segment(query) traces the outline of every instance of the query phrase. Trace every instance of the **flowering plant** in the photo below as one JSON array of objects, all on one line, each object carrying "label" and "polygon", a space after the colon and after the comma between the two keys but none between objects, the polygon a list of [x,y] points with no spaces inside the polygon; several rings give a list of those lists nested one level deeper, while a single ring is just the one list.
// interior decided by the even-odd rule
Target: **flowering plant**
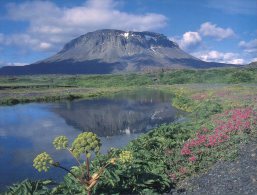
[{"label": "flowering plant", "polygon": [[[74,167],[70,170],[61,165],[59,162],[55,162],[51,156],[45,152],[43,152],[35,157],[34,162],[33,160],[33,165],[39,172],[44,171],[48,171],[52,165],[54,167],[60,168],[66,171],[71,175],[78,181],[81,186],[84,186],[86,191],[90,194],[91,190],[97,183],[100,177],[106,168],[110,165],[114,165],[118,160],[123,164],[132,161],[133,157],[132,153],[129,151],[123,151],[120,153],[118,158],[111,158],[101,167],[97,171],[91,175],[90,172],[90,158],[92,153],[99,154],[101,145],[100,139],[97,136],[97,135],[91,132],[85,132],[81,134],[80,133],[69,148],[68,139],[66,136],[59,136],[54,139],[53,144],[56,150],[66,150],[74,157],[78,164],[78,167]],[[84,156],[84,163],[81,162],[83,159]]]}]

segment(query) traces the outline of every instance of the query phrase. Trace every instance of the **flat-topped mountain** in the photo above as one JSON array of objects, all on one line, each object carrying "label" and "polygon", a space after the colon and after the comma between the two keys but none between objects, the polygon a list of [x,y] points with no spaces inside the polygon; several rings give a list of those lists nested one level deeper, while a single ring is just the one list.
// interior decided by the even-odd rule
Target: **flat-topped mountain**
[{"label": "flat-topped mountain", "polygon": [[207,68],[228,66],[228,64],[209,62],[202,61],[188,54],[179,48],[179,47],[176,43],[171,41],[165,36],[159,33],[147,32],[137,32],[105,29],[88,33],[70,41],[64,46],[62,50],[55,55],[44,60],[39,61],[30,65],[16,67],[7,66],[0,69],[0,74],[3,75],[39,74],[105,74],[123,72],[132,72],[155,69],[166,68]]}]

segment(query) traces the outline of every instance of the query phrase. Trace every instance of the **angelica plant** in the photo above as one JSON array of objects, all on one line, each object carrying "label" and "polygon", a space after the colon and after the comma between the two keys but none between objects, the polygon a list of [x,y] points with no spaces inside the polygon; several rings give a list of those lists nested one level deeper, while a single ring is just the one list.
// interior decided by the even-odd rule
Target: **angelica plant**
[{"label": "angelica plant", "polygon": [[133,158],[131,151],[122,151],[117,158],[113,157],[108,160],[105,165],[101,167],[94,173],[90,176],[90,159],[92,154],[99,154],[101,146],[101,142],[97,135],[91,132],[85,132],[78,135],[73,142],[69,148],[68,138],[65,136],[58,136],[53,140],[53,144],[56,150],[67,150],[73,157],[76,161],[80,170],[75,173],[61,165],[59,162],[55,162],[51,156],[45,152],[43,152],[36,157],[33,162],[33,166],[40,172],[45,170],[45,172],[49,170],[51,166],[63,169],[69,173],[83,186],[84,186],[89,195],[93,187],[95,186],[104,170],[110,165],[114,165],[118,160],[123,164],[127,162],[131,162]]},{"label": "angelica plant", "polygon": [[40,154],[34,159],[33,164],[33,165],[39,172],[44,171],[45,171],[45,172],[49,170],[50,166],[51,165],[55,162],[53,160],[50,156],[50,155],[45,152],[44,152]]}]

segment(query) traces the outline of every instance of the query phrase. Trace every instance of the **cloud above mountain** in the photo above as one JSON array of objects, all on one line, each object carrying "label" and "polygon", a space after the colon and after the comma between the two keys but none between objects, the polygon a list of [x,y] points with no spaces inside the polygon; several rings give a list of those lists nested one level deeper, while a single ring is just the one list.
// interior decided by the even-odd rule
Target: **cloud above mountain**
[{"label": "cloud above mountain", "polygon": [[218,51],[222,53],[239,53],[247,63],[256,57],[256,40],[257,33],[257,0],[209,0],[199,1],[177,0],[168,1],[144,0],[133,1],[115,0],[81,0],[77,1],[63,0],[54,1],[48,0],[33,1],[27,0],[14,0],[10,1],[2,1],[0,5],[0,61],[8,63],[22,63],[27,62],[32,63],[38,60],[51,56],[62,48],[65,43],[75,38],[88,32],[100,29],[114,29],[138,31],[151,31],[160,33],[170,36],[172,40],[177,42],[181,48],[191,53],[202,51]]},{"label": "cloud above mountain", "polygon": [[173,37],[170,39],[178,43],[181,48],[186,50],[189,51],[196,48],[201,45],[203,41],[203,37],[209,37],[214,38],[219,41],[220,41],[227,38],[231,38],[235,37],[235,32],[230,28],[223,28],[216,25],[218,24],[213,24],[210,22],[206,22],[201,24],[199,29],[196,31],[190,31],[186,32],[180,37]]},{"label": "cloud above mountain", "polygon": [[205,61],[212,62],[220,62],[234,64],[243,64],[245,63],[244,59],[240,58],[240,55],[238,53],[226,52],[220,52],[215,50],[211,50],[209,51],[205,51],[195,52],[194,55],[200,59]]},{"label": "cloud above mountain", "polygon": [[144,31],[145,30],[155,30],[163,27],[166,25],[167,19],[164,15],[155,13],[135,14],[119,10],[117,2],[112,0],[89,0],[82,5],[69,8],[57,6],[54,2],[46,1],[34,1],[24,2],[19,4],[11,3],[7,5],[7,19],[14,21],[23,21],[29,23],[26,33],[0,36],[0,42],[8,45],[13,44],[19,46],[23,45],[34,50],[49,50],[58,48],[71,39],[90,31],[107,28],[113,29],[132,30]]},{"label": "cloud above mountain", "polygon": [[197,32],[193,32],[189,31],[189,32],[184,33],[181,40],[179,40],[179,44],[181,48],[186,49],[188,49],[198,45],[201,43],[202,39],[199,33]]},{"label": "cloud above mountain", "polygon": [[198,30],[194,31],[189,31],[185,32],[182,36],[171,37],[170,40],[177,42],[182,49],[190,53],[200,59],[205,61],[214,62],[219,62],[233,64],[244,64],[256,60],[257,46],[257,39],[253,39],[248,41],[241,40],[238,44],[237,47],[243,51],[241,53],[237,52],[219,51],[214,49],[206,44],[207,38],[212,40],[212,41],[217,43],[223,45],[225,39],[232,39],[236,42],[239,39],[236,33],[232,28],[228,27],[221,27],[213,23],[208,21],[201,24]]},{"label": "cloud above mountain", "polygon": [[224,28],[226,29],[217,26],[216,24],[213,24],[209,22],[206,22],[202,24],[199,30],[199,33],[204,36],[214,37],[215,38],[219,40],[222,40],[226,38],[230,38],[235,36],[235,35],[234,31],[230,28]]}]

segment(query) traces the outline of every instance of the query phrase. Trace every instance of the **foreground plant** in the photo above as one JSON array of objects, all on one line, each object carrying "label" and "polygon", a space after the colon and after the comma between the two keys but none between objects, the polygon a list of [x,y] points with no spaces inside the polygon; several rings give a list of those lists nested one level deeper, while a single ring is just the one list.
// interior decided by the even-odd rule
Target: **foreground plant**
[{"label": "foreground plant", "polygon": [[[183,142],[176,149],[171,157],[170,166],[171,167],[170,176],[173,182],[178,182],[193,174],[207,169],[212,165],[219,160],[234,160],[238,153],[238,146],[256,135],[257,113],[255,107],[241,107],[223,111],[224,112],[212,115],[208,118],[208,122],[196,124],[192,127],[198,127],[197,130],[193,130],[194,133],[188,138],[183,138]],[[170,154],[166,155],[170,157]],[[188,171],[181,171],[186,170]]]},{"label": "foreground plant", "polygon": [[74,168],[70,170],[61,165],[59,162],[55,162],[51,156],[45,152],[43,152],[36,157],[33,162],[33,165],[39,172],[44,171],[48,171],[51,167],[55,167],[60,168],[71,174],[88,193],[89,194],[98,181],[100,177],[104,171],[109,165],[114,164],[119,160],[122,164],[132,160],[132,153],[129,151],[123,151],[119,156],[119,158],[111,158],[101,167],[94,173],[91,176],[90,171],[90,159],[92,154],[98,155],[100,150],[101,144],[100,140],[97,135],[91,132],[86,132],[79,134],[72,144],[69,148],[68,139],[66,136],[59,136],[54,139],[53,144],[56,150],[67,150],[74,158],[78,164],[79,171],[74,172]]}]

